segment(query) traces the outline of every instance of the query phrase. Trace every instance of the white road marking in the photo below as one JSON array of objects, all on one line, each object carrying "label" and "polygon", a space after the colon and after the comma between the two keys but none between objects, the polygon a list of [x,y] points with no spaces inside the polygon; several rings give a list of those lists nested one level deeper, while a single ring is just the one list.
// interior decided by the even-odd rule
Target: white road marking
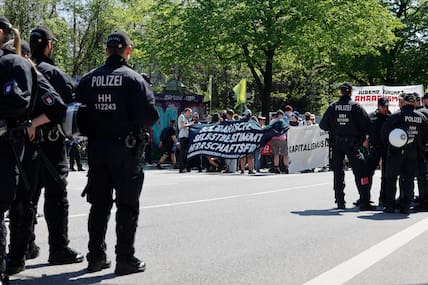
[{"label": "white road marking", "polygon": [[[300,186],[285,188],[274,190],[258,192],[253,193],[241,194],[226,196],[214,198],[197,200],[178,202],[169,203],[154,205],[144,206],[139,209],[152,209],[170,207],[178,206],[195,204],[211,202],[240,198],[247,197],[264,195],[290,191],[300,189],[304,189],[311,188],[328,185],[331,185],[330,181],[329,183],[323,183],[315,184]],[[85,217],[88,214],[76,214],[74,215],[70,215],[69,218]]]},{"label": "white road marking", "polygon": [[286,188],[279,189],[275,190],[258,192],[253,193],[233,195],[221,197],[206,199],[179,202],[169,203],[156,205],[146,206],[145,206],[140,209],[151,209],[169,207],[187,205],[202,203],[233,199],[247,197],[262,195],[272,194],[276,193],[285,192],[298,189],[315,187],[332,184],[330,183],[319,183],[321,184],[316,184]]},{"label": "white road marking", "polygon": [[428,230],[428,218],[426,218],[401,231],[371,247],[350,259],[329,270],[304,284],[305,285],[316,285],[323,284],[336,285],[343,284],[381,260],[409,242]]}]

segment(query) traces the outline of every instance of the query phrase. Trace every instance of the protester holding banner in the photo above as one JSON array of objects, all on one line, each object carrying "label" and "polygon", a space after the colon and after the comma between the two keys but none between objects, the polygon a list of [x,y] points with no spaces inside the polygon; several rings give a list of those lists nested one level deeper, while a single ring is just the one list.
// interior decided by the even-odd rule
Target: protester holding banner
[{"label": "protester holding banner", "polygon": [[310,120],[312,125],[317,125],[315,114],[310,114]]},{"label": "protester holding banner", "polygon": [[309,126],[313,125],[313,120],[312,122],[311,115],[313,115],[309,112],[305,112],[304,115],[305,119],[301,122],[301,126]]},{"label": "protester holding banner", "polygon": [[369,130],[370,121],[366,112],[360,105],[351,99],[352,91],[352,83],[346,82],[340,86],[341,97],[338,101],[330,105],[324,115],[320,123],[320,128],[330,133],[330,142],[332,149],[332,155],[331,166],[334,173],[334,185],[335,197],[338,209],[345,209],[344,188],[345,188],[344,179],[344,169],[343,162],[346,154],[351,165],[355,178],[356,185],[360,195],[360,210],[374,210],[376,207],[370,205],[369,179],[367,170],[365,166],[365,159],[359,150],[359,148],[364,140]]},{"label": "protester holding banner", "polygon": [[[254,174],[253,165],[254,167],[254,159],[253,154],[250,154],[240,158],[241,175],[242,174],[244,174],[246,161],[247,162],[248,170],[248,174]],[[255,116],[253,119],[251,110],[247,109],[246,109],[242,115],[244,120],[253,120],[258,124],[257,118]]]},{"label": "protester holding banner", "polygon": [[[254,155],[255,159],[255,166],[256,172],[260,172],[260,170],[263,166],[263,158],[261,154],[261,150],[259,148],[255,153]],[[261,128],[265,127],[266,119],[266,117],[260,116],[257,117],[258,121]]]},{"label": "protester holding banner", "polygon": [[230,121],[233,120],[234,120],[234,116],[235,114],[233,110],[232,109],[228,109],[226,112],[226,120]]},{"label": "protester holding banner", "polygon": [[298,127],[300,123],[299,116],[301,115],[296,111],[294,111],[291,116],[291,120],[289,121],[289,125],[294,127]]},{"label": "protester holding banner", "polygon": [[286,105],[284,109],[285,114],[284,119],[287,124],[289,124],[289,122],[291,119],[292,113],[293,115],[293,110],[294,110],[292,106],[288,105]]},{"label": "protester holding banner", "polygon": [[180,166],[179,171],[180,173],[184,173],[185,168],[188,172],[192,171],[188,165],[187,154],[188,149],[189,127],[193,125],[193,122],[191,121],[192,115],[192,109],[188,108],[185,108],[183,112],[178,118],[179,137],[180,147]]},{"label": "protester holding banner", "polygon": [[[207,125],[202,124],[193,126],[190,130],[188,156],[190,158],[202,154],[229,159],[234,159],[244,157],[251,155],[258,149],[264,146],[272,137],[281,135],[288,130],[287,124],[281,120],[262,128],[253,120],[241,120],[237,121],[225,121]],[[252,164],[249,168],[252,169]]]},{"label": "protester holding banner", "polygon": [[[199,157],[195,157],[192,159],[188,159],[187,164],[187,169],[197,168],[198,170],[198,172],[202,172],[203,166],[203,159],[202,155],[197,156]],[[199,120],[199,115],[197,112],[193,112],[192,115],[192,121],[193,125],[197,125],[202,123]]]},{"label": "protester holding banner", "polygon": [[[281,173],[280,166],[280,156],[283,160],[284,170],[282,171],[286,174],[288,174],[288,149],[286,133],[272,138],[271,142],[271,146],[274,158],[274,164],[272,172],[276,174],[280,174]],[[279,109],[276,113],[276,119],[272,120],[271,124],[275,123],[278,120],[284,120],[284,115],[285,115],[283,111]]]},{"label": "protester holding banner", "polygon": [[[400,213],[407,214],[410,212],[410,205],[413,199],[414,189],[414,179],[418,170],[418,164],[416,163],[418,156],[424,152],[424,148],[428,131],[427,120],[423,114],[415,110],[417,93],[404,93],[399,96],[399,100],[400,111],[396,112],[389,117],[382,128],[381,134],[383,142],[388,146],[385,186],[385,191],[384,212],[389,213],[395,213],[396,182],[399,176],[400,193],[399,206]],[[389,138],[393,135],[392,131],[397,129],[406,133],[399,137],[403,144],[399,145],[396,142],[394,147]]]}]

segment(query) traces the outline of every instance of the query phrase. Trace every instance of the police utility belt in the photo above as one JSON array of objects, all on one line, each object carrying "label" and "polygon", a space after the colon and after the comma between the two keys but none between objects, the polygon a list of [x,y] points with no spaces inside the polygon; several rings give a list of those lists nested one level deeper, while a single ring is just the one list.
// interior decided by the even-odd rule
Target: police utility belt
[{"label": "police utility belt", "polygon": [[146,132],[141,132],[143,133],[133,134],[135,133],[130,133],[125,137],[118,137],[117,139],[124,142],[124,146],[131,152],[133,156],[142,161],[144,161],[144,155],[145,149],[150,140],[150,135]]},{"label": "police utility belt", "polygon": [[125,148],[132,149],[141,145],[146,145],[148,144],[150,139],[150,135],[147,133],[145,132],[137,134],[131,133],[130,133],[125,137],[118,137],[116,138],[120,141],[124,141]]},{"label": "police utility belt", "polygon": [[355,144],[360,143],[362,142],[361,138],[355,137],[348,137],[338,136],[334,136],[333,139],[334,144]]}]

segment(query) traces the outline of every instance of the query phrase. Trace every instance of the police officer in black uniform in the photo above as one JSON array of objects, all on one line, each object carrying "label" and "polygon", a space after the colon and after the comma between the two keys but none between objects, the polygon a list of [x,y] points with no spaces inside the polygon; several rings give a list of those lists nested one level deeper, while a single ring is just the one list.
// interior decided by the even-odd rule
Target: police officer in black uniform
[{"label": "police officer in black uniform", "polygon": [[[86,187],[87,199],[91,206],[88,221],[89,238],[87,259],[89,272],[94,272],[110,267],[110,262],[106,256],[106,249],[105,236],[112,206],[114,201],[117,207],[116,220],[117,243],[115,248],[116,258],[115,275],[124,275],[144,271],[145,263],[134,256],[134,242],[139,212],[139,198],[142,188],[144,176],[141,159],[145,141],[143,129],[150,127],[158,120],[159,116],[154,104],[154,96],[150,86],[141,75],[132,70],[127,63],[131,53],[131,43],[129,38],[124,32],[116,31],[108,36],[106,53],[108,57],[105,64],[84,76],[79,84],[77,92],[77,100],[87,106],[87,114],[85,123],[78,128],[87,129],[88,143],[88,161],[89,167],[88,182]],[[111,197],[115,188],[115,200]]]},{"label": "police officer in black uniform", "polygon": [[382,205],[385,199],[384,186],[385,182],[386,156],[386,149],[382,141],[381,136],[381,129],[390,114],[389,109],[388,111],[389,101],[384,97],[378,99],[378,108],[373,112],[369,114],[370,124],[368,143],[369,143],[369,154],[367,162],[369,173],[369,178],[370,188],[371,190],[373,176],[376,169],[379,165],[380,161],[382,162],[381,171],[381,180],[379,200],[379,205]]},{"label": "police officer in black uniform", "polygon": [[364,141],[369,130],[370,121],[366,112],[359,104],[351,100],[352,88],[351,83],[347,82],[340,86],[341,96],[339,100],[329,106],[322,119],[319,125],[321,129],[329,132],[330,140],[332,151],[331,167],[334,172],[334,185],[335,197],[338,209],[345,209],[344,188],[344,167],[343,162],[346,155],[352,168],[355,178],[356,185],[360,195],[360,210],[373,210],[376,208],[370,204],[369,179],[365,159],[359,148]]},{"label": "police officer in black uniform", "polygon": [[[0,207],[0,284],[8,284],[8,279],[5,274],[6,242],[6,230],[4,222],[4,214],[10,207],[14,199],[17,188],[18,174],[22,172],[22,165],[20,162],[20,158],[24,149],[25,132],[24,131],[28,117],[28,114],[31,110],[31,97],[34,92],[33,83],[35,80],[35,75],[32,70],[31,64],[23,58],[8,50],[0,48],[0,159],[0,178],[1,184]],[[0,46],[3,46],[9,39],[13,28],[9,21],[4,16],[0,16]]]},{"label": "police officer in black uniform", "polygon": [[[418,185],[419,196],[416,204],[411,210],[416,212],[421,211],[425,212],[428,211],[428,145],[425,144],[424,152],[420,155],[418,155],[418,177],[417,175]],[[416,110],[422,113],[428,120],[428,95],[426,92],[421,99],[421,104],[416,106]]]},{"label": "police officer in black uniform", "polygon": [[[44,166],[40,169],[41,180],[38,186],[38,195],[35,196],[34,205],[37,205],[38,198],[40,194],[40,188],[45,187],[45,200],[44,211],[49,233],[49,264],[66,264],[79,262],[83,261],[83,255],[77,252],[69,247],[68,232],[68,210],[69,206],[66,188],[66,179],[68,175],[68,164],[66,156],[66,147],[65,138],[61,136],[56,124],[50,123],[43,126],[42,130],[42,140],[41,147],[39,151]],[[32,58],[36,65],[38,70],[43,74],[56,91],[61,97],[64,103],[69,104],[73,99],[73,95],[76,84],[74,80],[57,67],[55,65],[51,58],[53,50],[53,42],[55,39],[51,31],[45,27],[39,27],[32,30],[30,34],[30,43]]]},{"label": "police officer in black uniform", "polygon": [[[408,214],[410,210],[410,205],[413,199],[414,193],[414,179],[417,174],[418,168],[417,160],[419,155],[423,153],[426,141],[426,137],[428,133],[427,120],[423,114],[415,110],[416,102],[418,95],[415,93],[404,93],[399,96],[399,102],[400,110],[392,114],[385,123],[382,129],[382,139],[385,145],[388,147],[385,186],[385,194],[384,213],[395,213],[395,202],[397,177],[399,176],[400,194],[399,207],[400,213]],[[389,142],[389,136],[392,130],[397,128],[404,130],[407,134],[407,142],[404,146],[399,148],[392,146]]]},{"label": "police officer in black uniform", "polygon": [[[24,270],[25,266],[26,251],[33,237],[33,224],[35,217],[34,207],[32,203],[39,177],[34,174],[39,172],[41,162],[38,152],[39,142],[40,138],[36,131],[38,127],[49,122],[58,124],[62,122],[67,108],[60,97],[42,74],[34,69],[37,75],[37,89],[34,100],[34,108],[30,116],[31,120],[31,125],[27,129],[28,136],[25,141],[25,150],[22,163],[24,171],[20,178],[15,199],[10,209],[9,214],[10,243],[6,271],[8,275],[12,275]],[[22,41],[21,46],[22,56],[28,59],[31,51],[27,42]],[[13,49],[13,47],[8,46],[8,48]],[[35,254],[39,255],[37,250]]]}]

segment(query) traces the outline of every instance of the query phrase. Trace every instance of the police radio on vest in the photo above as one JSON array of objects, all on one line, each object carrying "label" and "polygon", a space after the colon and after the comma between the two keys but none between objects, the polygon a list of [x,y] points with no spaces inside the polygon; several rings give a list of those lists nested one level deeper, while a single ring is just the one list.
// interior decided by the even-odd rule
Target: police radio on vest
[{"label": "police radio on vest", "polygon": [[96,76],[93,76],[92,78],[91,87],[110,87],[122,86],[122,76],[118,75],[100,75]]}]

